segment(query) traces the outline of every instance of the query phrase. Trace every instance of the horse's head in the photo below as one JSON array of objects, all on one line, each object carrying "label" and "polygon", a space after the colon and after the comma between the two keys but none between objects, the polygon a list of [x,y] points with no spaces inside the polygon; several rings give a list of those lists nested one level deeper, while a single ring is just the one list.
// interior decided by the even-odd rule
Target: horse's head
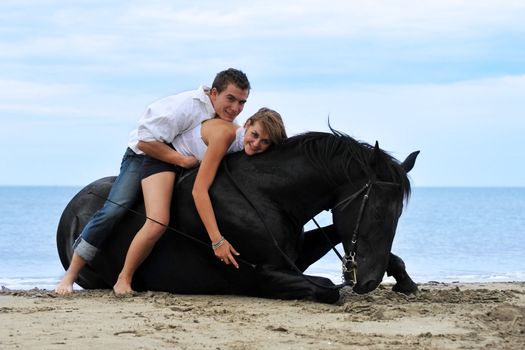
[{"label": "horse's head", "polygon": [[343,269],[346,284],[352,284],[355,292],[360,293],[366,293],[375,289],[381,282],[388,264],[391,248],[399,218],[402,212],[404,202],[410,194],[410,185],[407,174],[415,164],[415,160],[419,152],[414,152],[401,164],[387,154],[380,150],[377,142],[374,149],[368,152],[368,159],[361,163],[364,167],[362,179],[341,187],[332,209],[334,226],[341,237],[345,252],[345,259]]}]

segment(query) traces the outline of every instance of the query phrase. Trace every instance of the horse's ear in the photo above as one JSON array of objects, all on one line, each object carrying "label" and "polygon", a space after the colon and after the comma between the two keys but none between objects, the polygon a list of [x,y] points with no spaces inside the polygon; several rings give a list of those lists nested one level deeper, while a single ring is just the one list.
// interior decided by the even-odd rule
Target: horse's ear
[{"label": "horse's ear", "polygon": [[405,171],[406,173],[410,172],[413,168],[415,164],[416,159],[420,152],[421,151],[414,151],[416,152],[412,152],[401,164],[401,166]]},{"label": "horse's ear", "polygon": [[370,166],[373,170],[375,174],[374,177],[378,179],[388,179],[392,176],[389,164],[389,157],[380,149],[378,141],[376,141],[374,146],[374,150],[372,152],[370,160]]},{"label": "horse's ear", "polygon": [[378,172],[380,170],[379,168],[382,163],[382,153],[379,147],[378,141],[376,141],[375,144],[370,160],[370,166]]},{"label": "horse's ear", "polygon": [[381,158],[381,152],[379,146],[378,141],[376,141],[374,146],[374,150],[371,157],[370,162],[372,166],[376,166],[379,162]]}]

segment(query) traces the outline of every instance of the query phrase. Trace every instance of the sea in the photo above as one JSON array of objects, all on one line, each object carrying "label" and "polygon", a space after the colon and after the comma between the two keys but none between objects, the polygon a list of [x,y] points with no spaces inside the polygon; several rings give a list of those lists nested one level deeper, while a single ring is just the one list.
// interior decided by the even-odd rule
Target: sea
[{"label": "sea", "polygon": [[[525,281],[525,188],[507,188],[415,187],[400,219],[392,251],[404,260],[407,271],[417,283],[434,282],[490,282]],[[66,205],[81,188],[77,187],[30,187],[0,186],[0,286],[12,290],[47,289],[52,290],[65,271],[60,262],[56,246],[56,231],[61,214]],[[308,274],[328,277],[335,283],[341,283],[341,264],[334,253],[330,252],[307,270]],[[315,218],[320,225],[331,224],[330,212],[322,212]],[[306,229],[316,228],[311,221],[306,225]],[[391,282],[391,278],[385,277],[384,281]]]}]

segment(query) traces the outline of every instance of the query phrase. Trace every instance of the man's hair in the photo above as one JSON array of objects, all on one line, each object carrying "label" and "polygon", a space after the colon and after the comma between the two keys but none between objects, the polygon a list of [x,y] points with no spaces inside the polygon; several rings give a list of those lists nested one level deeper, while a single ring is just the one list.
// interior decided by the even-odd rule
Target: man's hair
[{"label": "man's hair", "polygon": [[233,68],[229,68],[229,69],[219,72],[216,76],[211,87],[216,89],[218,93],[222,92],[227,88],[228,84],[233,84],[242,90],[249,90],[251,87],[246,74],[239,70]]}]

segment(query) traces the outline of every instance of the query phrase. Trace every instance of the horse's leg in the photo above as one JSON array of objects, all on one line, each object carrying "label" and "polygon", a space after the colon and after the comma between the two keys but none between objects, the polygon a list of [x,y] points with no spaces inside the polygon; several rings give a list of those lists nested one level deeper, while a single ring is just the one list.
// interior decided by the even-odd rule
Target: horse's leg
[{"label": "horse's leg", "polygon": [[395,278],[396,282],[392,289],[393,291],[405,294],[407,295],[416,293],[418,290],[417,284],[412,280],[406,271],[405,265],[402,259],[390,252],[390,257],[387,269],[386,271],[388,276],[392,276]]},{"label": "horse's leg", "polygon": [[[317,261],[332,249],[330,244],[322,233],[320,229],[315,229],[303,233],[302,250],[296,262],[297,267],[304,272],[309,266]],[[401,258],[391,252],[387,269],[387,275],[395,277],[396,283],[393,287],[394,291],[408,295],[418,291],[417,285],[410,277],[406,271],[405,264]],[[332,224],[322,228],[332,244],[335,245],[341,243],[341,239],[335,230]]]},{"label": "horse's leg", "polygon": [[308,299],[320,302],[329,303],[334,303],[338,301],[340,296],[339,290],[329,279],[322,277],[308,276],[286,269],[278,268],[266,265],[260,265],[256,267],[257,279],[257,296],[269,298],[286,299]]},{"label": "horse's leg", "polygon": [[[335,230],[333,224],[320,229],[316,229],[304,232],[303,235],[302,244],[300,254],[296,261],[296,265],[301,271],[305,271],[309,266],[320,259],[333,248],[330,244],[336,245],[341,243],[341,239]],[[323,230],[328,238],[328,241],[322,232]]]}]

